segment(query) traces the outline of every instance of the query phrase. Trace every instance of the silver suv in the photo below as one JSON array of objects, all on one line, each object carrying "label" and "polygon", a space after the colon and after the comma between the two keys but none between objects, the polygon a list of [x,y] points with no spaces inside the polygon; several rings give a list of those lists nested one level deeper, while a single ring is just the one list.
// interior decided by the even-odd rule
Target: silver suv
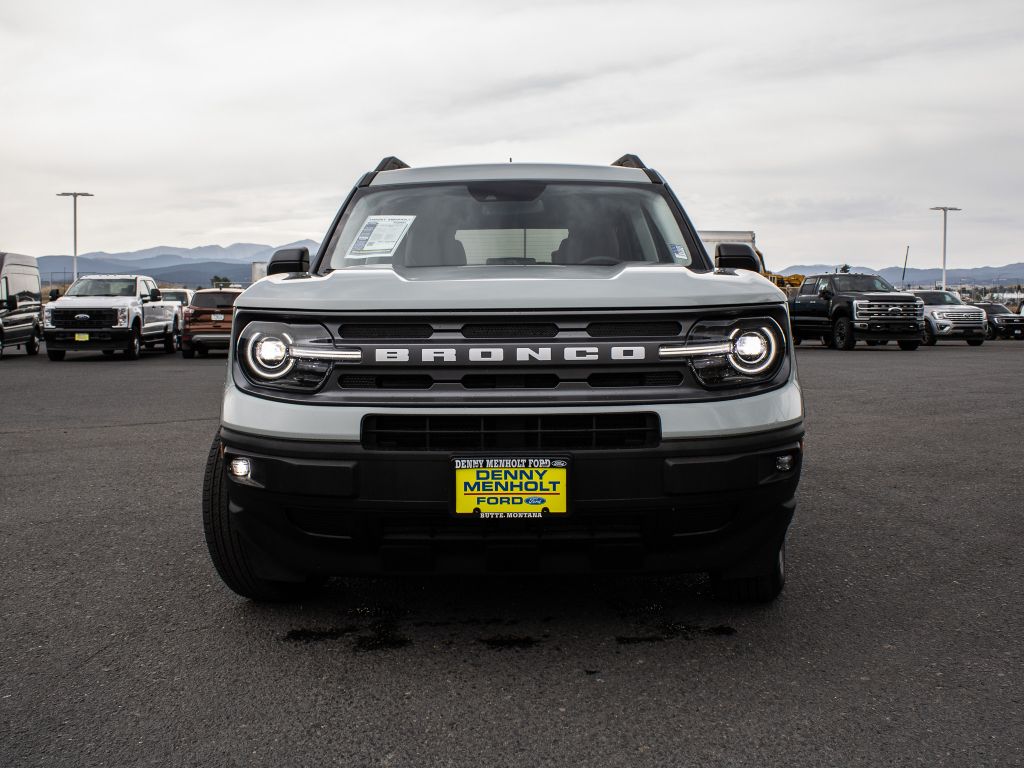
[{"label": "silver suv", "polygon": [[390,157],[361,179],[343,204],[314,260],[304,248],[278,251],[262,278],[236,300],[221,424],[206,465],[203,512],[210,555],[224,582],[236,592],[257,600],[297,599],[334,574],[403,572],[705,571],[727,599],[772,600],[783,587],[786,533],[794,512],[803,448],[803,403],[793,358],[786,295],[759,274],[756,254],[722,254],[716,269],[675,196],[660,175],[631,155],[607,166],[509,164],[414,169]]},{"label": "silver suv", "polygon": [[932,290],[917,290],[912,292],[924,301],[924,312],[925,326],[922,339],[925,345],[934,346],[938,340],[965,340],[970,346],[979,346],[983,344],[987,333],[987,325],[985,312],[979,308],[965,304],[956,293],[950,291]]}]

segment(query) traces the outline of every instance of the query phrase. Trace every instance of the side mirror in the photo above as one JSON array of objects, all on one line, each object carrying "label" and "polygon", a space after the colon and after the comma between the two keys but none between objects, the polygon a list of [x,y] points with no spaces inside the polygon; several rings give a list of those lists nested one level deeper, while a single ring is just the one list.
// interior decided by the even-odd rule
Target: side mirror
[{"label": "side mirror", "polygon": [[158,289],[151,289],[149,296],[150,301],[155,301],[153,302],[161,301],[162,297],[161,291]]},{"label": "side mirror", "polygon": [[5,305],[7,310],[13,312],[18,309],[18,301],[17,296],[8,296],[5,301]]},{"label": "side mirror", "polygon": [[716,267],[720,269],[731,269],[746,270],[761,273],[761,263],[755,251],[750,245],[739,243],[721,243],[716,246],[716,255],[715,259]]},{"label": "side mirror", "polygon": [[60,297],[60,293],[59,289],[54,288],[49,291],[49,301],[55,301]]},{"label": "side mirror", "polygon": [[267,275],[301,272],[309,272],[309,250],[305,247],[280,249],[272,255],[267,268]]}]

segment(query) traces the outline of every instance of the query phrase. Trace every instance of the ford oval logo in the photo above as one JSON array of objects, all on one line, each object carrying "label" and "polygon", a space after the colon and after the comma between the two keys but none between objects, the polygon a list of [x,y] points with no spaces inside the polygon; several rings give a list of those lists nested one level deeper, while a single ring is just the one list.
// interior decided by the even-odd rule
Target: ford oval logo
[{"label": "ford oval logo", "polygon": [[90,315],[86,314],[77,314],[75,317],[76,320],[86,320],[90,319]]},{"label": "ford oval logo", "polygon": [[530,497],[525,500],[525,503],[531,505],[540,505],[545,503],[545,498],[543,497],[533,496],[535,497]]},{"label": "ford oval logo", "polygon": [[559,460],[555,459],[557,460],[552,460],[551,465],[553,467],[566,467],[568,463],[564,460]]}]

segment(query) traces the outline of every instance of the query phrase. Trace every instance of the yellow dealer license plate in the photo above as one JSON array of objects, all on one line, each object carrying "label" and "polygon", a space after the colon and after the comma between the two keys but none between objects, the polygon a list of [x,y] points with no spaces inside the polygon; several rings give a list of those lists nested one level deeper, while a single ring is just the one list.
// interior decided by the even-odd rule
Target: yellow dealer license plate
[{"label": "yellow dealer license plate", "polygon": [[482,518],[504,518],[515,519],[565,515],[568,511],[568,460],[564,458],[540,457],[467,457],[453,459],[454,475],[454,509],[457,516],[476,516]]},{"label": "yellow dealer license plate", "polygon": [[75,341],[83,342],[88,341],[90,337],[88,333],[75,333],[74,338]]}]

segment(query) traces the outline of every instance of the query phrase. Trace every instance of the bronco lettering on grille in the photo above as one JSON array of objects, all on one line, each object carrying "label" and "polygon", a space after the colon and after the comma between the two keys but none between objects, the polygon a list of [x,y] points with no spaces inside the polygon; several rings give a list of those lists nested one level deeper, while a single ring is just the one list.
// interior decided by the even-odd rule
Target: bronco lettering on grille
[{"label": "bronco lettering on grille", "polygon": [[590,362],[600,360],[636,362],[646,360],[649,352],[644,345],[617,346],[603,345],[604,346],[524,347],[507,346],[447,348],[427,347],[415,348],[397,347],[375,348],[372,360],[379,363],[408,363],[412,362],[437,364],[523,362],[549,362],[553,360],[562,360],[568,362]]}]

